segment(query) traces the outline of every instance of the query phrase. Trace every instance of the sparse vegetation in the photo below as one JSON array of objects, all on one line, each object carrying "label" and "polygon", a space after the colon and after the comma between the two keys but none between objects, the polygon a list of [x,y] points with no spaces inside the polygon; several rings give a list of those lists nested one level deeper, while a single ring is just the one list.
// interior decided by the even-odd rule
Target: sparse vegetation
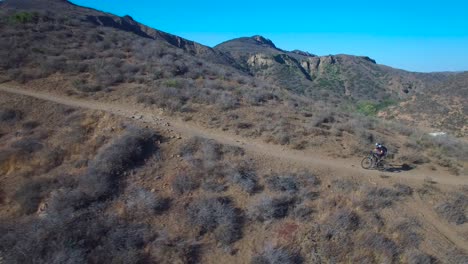
[{"label": "sparse vegetation", "polygon": [[274,175],[267,178],[267,185],[270,189],[274,191],[289,192],[294,192],[298,190],[298,183],[294,176],[282,176]]},{"label": "sparse vegetation", "polygon": [[288,250],[284,248],[270,248],[259,254],[253,257],[250,264],[300,264],[304,262],[301,256]]},{"label": "sparse vegetation", "polygon": [[342,232],[350,232],[358,230],[362,224],[359,216],[356,212],[345,209],[339,210],[330,215],[326,222],[327,224],[324,230],[324,236],[328,239],[335,237],[333,236],[339,237],[343,236]]},{"label": "sparse vegetation", "polygon": [[34,22],[38,20],[38,16],[39,16],[37,12],[18,12],[16,13],[10,17],[10,21],[13,23],[22,23],[22,24]]},{"label": "sparse vegetation", "polygon": [[466,223],[468,220],[467,214],[468,212],[468,196],[461,192],[455,194],[446,201],[439,204],[435,208],[439,215],[440,215],[448,221],[460,225]]},{"label": "sparse vegetation", "polygon": [[363,235],[360,241],[364,249],[365,248],[371,249],[372,255],[375,260],[379,259],[383,261],[392,263],[396,261],[401,253],[401,250],[397,244],[389,238],[382,234],[378,233],[368,232]]},{"label": "sparse vegetation", "polygon": [[398,183],[396,184],[395,184],[392,186],[396,189],[396,193],[397,193],[404,196],[411,196],[413,193],[413,189],[409,186],[404,184]]},{"label": "sparse vegetation", "polygon": [[296,218],[303,221],[309,220],[311,216],[315,212],[314,208],[309,205],[304,204],[300,204],[294,208],[293,215]]},{"label": "sparse vegetation", "polygon": [[213,232],[218,242],[227,245],[239,239],[242,235],[242,217],[237,209],[232,205],[232,201],[226,197],[220,197],[216,198],[205,198],[194,202],[189,206],[187,211],[189,222],[199,227],[201,235],[207,232]]},{"label": "sparse vegetation", "polygon": [[367,116],[374,116],[380,111],[392,105],[396,104],[396,101],[395,101],[391,99],[387,99],[383,101],[378,103],[368,102],[362,102],[357,105],[357,110],[358,112]]},{"label": "sparse vegetation", "polygon": [[248,211],[249,215],[252,219],[257,220],[262,222],[277,219],[282,218],[287,216],[291,207],[294,203],[294,199],[286,196],[272,197],[266,196],[264,195],[259,198],[251,206]]},{"label": "sparse vegetation", "polygon": [[20,111],[12,109],[0,109],[0,122],[16,122],[22,120],[22,114]]},{"label": "sparse vegetation", "polygon": [[115,140],[98,152],[95,159],[89,164],[87,173],[80,178],[79,186],[80,190],[91,197],[98,198],[110,194],[118,188],[119,177],[126,171],[140,164],[156,150],[155,141],[158,136],[150,131],[142,129],[129,129],[123,136]]},{"label": "sparse vegetation", "polygon": [[154,213],[155,214],[159,214],[163,212],[168,209],[171,201],[167,198],[162,197],[147,190],[142,189],[138,189],[131,192],[125,203],[127,209],[131,215],[137,215],[141,214],[145,215]]},{"label": "sparse vegetation", "polygon": [[414,248],[418,248],[421,242],[425,239],[420,231],[421,225],[419,221],[414,218],[406,219],[402,221],[396,223],[391,229],[394,234],[398,234],[396,238],[394,238],[396,243],[402,248],[407,248],[405,249]]},{"label": "sparse vegetation", "polygon": [[437,259],[430,255],[423,252],[417,251],[412,251],[408,253],[406,257],[407,260],[406,260],[408,264],[433,264],[438,262]]},{"label": "sparse vegetation", "polygon": [[383,188],[372,188],[368,190],[366,194],[366,198],[363,202],[363,206],[368,210],[379,209],[391,206],[395,202],[412,193],[407,187],[399,185],[395,185],[397,189]]},{"label": "sparse vegetation", "polygon": [[235,184],[236,184],[244,191],[250,194],[254,193],[258,190],[259,186],[258,185],[258,181],[256,173],[251,169],[243,167],[242,167],[237,170],[234,170],[231,175],[231,181]]},{"label": "sparse vegetation", "polygon": [[19,203],[21,210],[21,214],[30,214],[35,213],[41,200],[45,197],[47,191],[51,188],[52,182],[47,179],[40,179],[36,180],[30,180],[26,182],[19,188],[15,194],[15,199],[17,203]]},{"label": "sparse vegetation", "polygon": [[198,188],[200,184],[195,175],[178,174],[174,179],[172,182],[172,187],[175,192],[180,195],[194,190]]},{"label": "sparse vegetation", "polygon": [[19,140],[12,143],[11,146],[14,149],[18,152],[23,155],[26,155],[31,154],[40,150],[44,147],[42,143],[38,139],[34,138],[23,138]]}]

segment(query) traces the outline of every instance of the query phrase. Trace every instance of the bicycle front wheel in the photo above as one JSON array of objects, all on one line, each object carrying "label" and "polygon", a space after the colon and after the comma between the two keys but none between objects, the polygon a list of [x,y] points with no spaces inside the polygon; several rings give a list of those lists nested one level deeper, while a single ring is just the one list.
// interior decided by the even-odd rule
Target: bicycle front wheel
[{"label": "bicycle front wheel", "polygon": [[362,168],[366,169],[370,169],[373,165],[373,159],[370,157],[365,157],[361,162],[361,164]]}]

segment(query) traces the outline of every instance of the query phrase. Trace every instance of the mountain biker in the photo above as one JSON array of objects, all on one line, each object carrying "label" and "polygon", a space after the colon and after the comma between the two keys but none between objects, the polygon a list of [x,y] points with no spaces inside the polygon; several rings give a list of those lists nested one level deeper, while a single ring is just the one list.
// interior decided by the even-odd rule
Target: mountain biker
[{"label": "mountain biker", "polygon": [[379,143],[375,143],[375,148],[373,152],[375,152],[374,153],[378,159],[378,161],[380,161],[386,156],[388,151],[386,147],[383,145]]}]

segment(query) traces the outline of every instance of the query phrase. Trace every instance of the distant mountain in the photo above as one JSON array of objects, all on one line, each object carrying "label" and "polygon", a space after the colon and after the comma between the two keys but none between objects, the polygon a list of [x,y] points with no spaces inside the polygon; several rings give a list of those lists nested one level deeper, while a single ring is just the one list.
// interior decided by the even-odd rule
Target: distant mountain
[{"label": "distant mountain", "polygon": [[254,75],[271,81],[285,88],[299,93],[316,97],[322,97],[327,94],[337,97],[348,96],[357,100],[378,100],[389,97],[396,98],[406,98],[416,90],[423,88],[425,84],[414,74],[379,65],[372,58],[346,55],[317,56],[309,53],[296,50],[289,52],[277,48],[272,41],[260,36],[255,36],[248,38],[239,38],[216,45],[215,49],[230,55],[240,64],[249,70]]},{"label": "distant mountain", "polygon": [[453,129],[466,131],[467,115],[466,99],[468,96],[467,73],[417,73],[401,70],[378,64],[374,59],[362,56],[341,55],[318,56],[305,52],[296,50],[291,52],[280,49],[271,41],[261,36],[253,36],[234,39],[217,45],[215,49],[229,55],[256,77],[264,79],[296,93],[318,100],[323,100],[339,104],[350,100],[355,103],[370,101],[378,107],[389,102],[398,103],[392,107],[389,116],[397,118],[401,116],[410,116],[413,122],[427,121],[439,127],[449,127]]}]

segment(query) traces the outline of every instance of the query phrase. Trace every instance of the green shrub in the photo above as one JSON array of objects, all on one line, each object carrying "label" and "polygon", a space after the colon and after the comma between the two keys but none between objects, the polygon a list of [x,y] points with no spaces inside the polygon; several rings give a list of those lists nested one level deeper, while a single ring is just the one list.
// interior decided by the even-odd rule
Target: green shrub
[{"label": "green shrub", "polygon": [[28,23],[35,22],[38,20],[39,16],[37,13],[33,12],[34,13],[28,12],[19,12],[17,13],[16,13],[10,17],[10,21],[14,23],[19,23],[24,24]]},{"label": "green shrub", "polygon": [[375,104],[371,102],[362,102],[357,105],[357,110],[358,112],[367,116],[372,116],[376,115],[378,110],[376,104]]},{"label": "green shrub", "polygon": [[386,99],[379,103],[367,102],[362,102],[358,103],[357,108],[357,112],[358,112],[367,116],[374,116],[380,111],[388,107],[397,103],[395,100],[390,99]]},{"label": "green shrub", "polygon": [[170,80],[168,80],[163,83],[168,87],[181,88],[181,83],[179,81],[172,79]]}]

